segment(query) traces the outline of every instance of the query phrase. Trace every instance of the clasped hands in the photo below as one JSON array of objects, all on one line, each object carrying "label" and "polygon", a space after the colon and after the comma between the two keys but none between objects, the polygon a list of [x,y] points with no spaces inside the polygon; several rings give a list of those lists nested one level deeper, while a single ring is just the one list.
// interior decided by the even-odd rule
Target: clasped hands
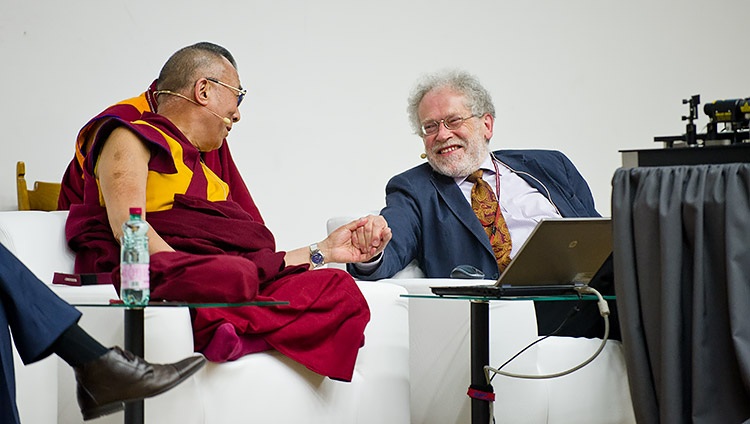
[{"label": "clasped hands", "polygon": [[369,215],[353,221],[338,228],[319,244],[322,251],[326,253],[326,262],[350,263],[359,262],[366,262],[381,253],[391,239],[392,233],[385,219],[379,215]]}]

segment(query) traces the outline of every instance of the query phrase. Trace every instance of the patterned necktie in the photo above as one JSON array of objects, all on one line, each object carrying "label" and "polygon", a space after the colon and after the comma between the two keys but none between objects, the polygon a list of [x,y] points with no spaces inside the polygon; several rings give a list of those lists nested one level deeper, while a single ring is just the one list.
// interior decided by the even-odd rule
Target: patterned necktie
[{"label": "patterned necktie", "polygon": [[501,272],[505,269],[510,261],[510,254],[512,245],[508,228],[498,204],[496,197],[488,183],[482,179],[483,170],[479,169],[466,179],[474,183],[471,193],[471,198],[472,208],[474,212],[483,226],[488,236],[497,261],[498,267]]}]

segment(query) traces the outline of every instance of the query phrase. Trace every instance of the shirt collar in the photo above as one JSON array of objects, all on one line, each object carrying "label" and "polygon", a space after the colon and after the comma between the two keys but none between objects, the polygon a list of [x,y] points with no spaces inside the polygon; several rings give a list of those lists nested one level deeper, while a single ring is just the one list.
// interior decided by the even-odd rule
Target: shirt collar
[{"label": "shirt collar", "polygon": [[[482,163],[479,168],[485,171],[484,175],[495,175],[495,168],[493,164],[493,160],[491,155],[487,155]],[[454,177],[454,181],[459,185],[466,181],[468,175],[464,177]],[[501,174],[502,176],[502,171]]]}]

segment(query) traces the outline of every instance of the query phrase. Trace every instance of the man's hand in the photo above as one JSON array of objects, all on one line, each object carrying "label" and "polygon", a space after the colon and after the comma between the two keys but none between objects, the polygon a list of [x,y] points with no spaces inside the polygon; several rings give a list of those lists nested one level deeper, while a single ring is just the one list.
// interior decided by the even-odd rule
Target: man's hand
[{"label": "man's hand", "polygon": [[371,259],[382,251],[391,239],[392,233],[385,219],[379,215],[369,215],[344,225],[333,231],[325,240],[318,244],[326,258],[326,262],[348,263],[357,262],[365,262]]}]

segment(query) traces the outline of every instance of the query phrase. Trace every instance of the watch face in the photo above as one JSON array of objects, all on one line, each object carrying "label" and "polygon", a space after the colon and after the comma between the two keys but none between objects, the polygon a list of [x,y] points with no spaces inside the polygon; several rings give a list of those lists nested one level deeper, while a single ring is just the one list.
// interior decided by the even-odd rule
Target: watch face
[{"label": "watch face", "polygon": [[311,260],[313,264],[318,265],[322,265],[324,261],[324,259],[323,255],[319,252],[316,252],[311,255]]}]

